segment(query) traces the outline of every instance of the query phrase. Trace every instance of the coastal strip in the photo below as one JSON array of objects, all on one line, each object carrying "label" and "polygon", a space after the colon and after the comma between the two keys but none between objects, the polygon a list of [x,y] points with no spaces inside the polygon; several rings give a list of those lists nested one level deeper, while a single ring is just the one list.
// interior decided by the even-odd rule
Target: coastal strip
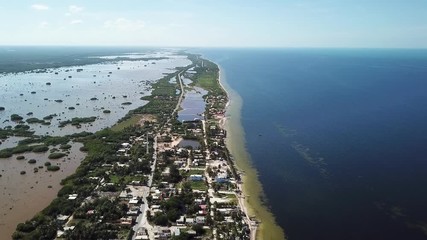
[{"label": "coastal strip", "polygon": [[[79,149],[87,154],[85,158],[74,174],[61,181],[62,187],[54,201],[30,220],[18,224],[12,238],[17,239],[179,239],[257,239],[257,220],[250,215],[242,193],[243,187],[240,176],[225,143],[227,132],[220,126],[224,119],[228,98],[219,81],[219,69],[217,65],[196,55],[188,54],[191,64],[165,76],[152,85],[151,95],[142,97],[149,103],[129,112],[120,122],[118,127],[105,129],[92,134],[86,134],[75,139],[84,145]],[[180,105],[189,92],[201,88],[207,91],[203,95],[205,106],[194,119],[178,121]],[[188,84],[188,79],[192,80],[194,84]],[[140,117],[140,121],[135,121],[135,117]]]},{"label": "coastal strip", "polygon": [[255,219],[259,224],[257,229],[256,227],[256,235],[255,239],[262,239],[266,240],[275,239],[286,239],[283,229],[277,225],[274,216],[268,208],[268,207],[263,204],[262,199],[264,195],[261,183],[259,181],[257,172],[252,164],[250,156],[245,146],[245,135],[244,130],[241,124],[241,110],[243,102],[239,94],[232,89],[227,82],[224,69],[220,68],[219,83],[220,81],[221,87],[227,92],[228,100],[226,111],[226,117],[224,118],[223,125],[228,133],[227,135],[226,144],[228,149],[234,158],[234,161],[238,168],[243,174],[242,178],[243,182],[244,205],[251,218]]}]

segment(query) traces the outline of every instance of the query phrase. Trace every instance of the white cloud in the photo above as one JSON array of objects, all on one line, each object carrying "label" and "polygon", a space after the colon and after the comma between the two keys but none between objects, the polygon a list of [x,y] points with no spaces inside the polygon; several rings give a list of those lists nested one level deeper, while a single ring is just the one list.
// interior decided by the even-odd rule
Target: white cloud
[{"label": "white cloud", "polygon": [[40,11],[47,10],[50,8],[46,5],[40,4],[33,4],[31,7],[32,9]]},{"label": "white cloud", "polygon": [[39,28],[44,29],[48,27],[49,25],[49,23],[45,21],[41,22],[38,26]]},{"label": "white cloud", "polygon": [[83,23],[83,20],[79,19],[75,19],[77,20],[73,20],[69,23],[72,25],[79,24]]},{"label": "white cloud", "polygon": [[123,18],[116,18],[118,19],[106,21],[104,24],[104,27],[108,29],[111,29],[123,31],[134,31],[139,30],[145,27],[145,23],[143,21],[139,20],[131,20]]},{"label": "white cloud", "polygon": [[84,9],[85,8],[74,5],[70,5],[68,8],[68,12],[64,15],[69,16],[70,16],[74,14],[77,14],[83,11]]},{"label": "white cloud", "polygon": [[74,14],[78,13],[82,11],[83,11],[83,7],[81,7],[74,5],[70,5],[69,8],[69,13]]}]

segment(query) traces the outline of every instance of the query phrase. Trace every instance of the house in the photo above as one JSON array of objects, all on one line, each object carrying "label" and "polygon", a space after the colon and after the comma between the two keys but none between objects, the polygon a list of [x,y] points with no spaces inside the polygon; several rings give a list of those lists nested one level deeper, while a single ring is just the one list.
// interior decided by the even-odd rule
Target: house
[{"label": "house", "polygon": [[131,144],[129,143],[122,143],[122,145],[121,143],[122,147],[126,148],[131,147]]},{"label": "house", "polygon": [[60,224],[64,224],[66,223],[70,216],[64,215],[58,215],[56,219],[57,219],[57,220]]},{"label": "house", "polygon": [[193,225],[194,223],[194,218],[186,218],[185,224],[186,223],[188,225]]},{"label": "house", "polygon": [[124,217],[120,219],[120,224],[123,225],[132,225],[132,217]]},{"label": "house", "polygon": [[134,196],[136,197],[134,197],[129,201],[129,205],[135,205],[139,203],[139,201],[138,197]]},{"label": "house", "polygon": [[181,230],[178,228],[174,228],[172,231],[172,235],[174,236],[178,236],[181,235]]},{"label": "house", "polygon": [[228,175],[226,172],[221,172],[219,173],[218,173],[215,179],[216,182],[219,183],[224,183],[229,182]]},{"label": "house", "polygon": [[70,194],[68,198],[68,200],[75,200],[78,196],[78,194]]},{"label": "house", "polygon": [[185,221],[185,218],[183,214],[181,217],[180,215],[180,218],[176,220],[177,225],[184,225]]},{"label": "house", "polygon": [[135,240],[146,240],[146,239],[148,240],[149,238],[146,232],[145,228],[141,227],[137,229],[136,233]]},{"label": "house", "polygon": [[170,174],[170,168],[168,167],[164,168],[166,169],[160,174],[164,177],[168,177]]},{"label": "house", "polygon": [[204,224],[206,220],[207,219],[203,216],[198,216],[195,218],[195,222],[198,224]]}]

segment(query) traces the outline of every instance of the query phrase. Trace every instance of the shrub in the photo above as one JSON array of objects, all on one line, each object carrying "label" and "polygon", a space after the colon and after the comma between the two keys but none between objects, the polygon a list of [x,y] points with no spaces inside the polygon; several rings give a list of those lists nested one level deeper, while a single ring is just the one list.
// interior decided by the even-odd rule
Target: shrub
[{"label": "shrub", "polygon": [[47,167],[47,170],[50,171],[56,171],[60,170],[60,167],[55,165],[51,165]]},{"label": "shrub", "polygon": [[80,146],[80,151],[85,152],[89,151],[88,150],[88,148],[84,146],[82,146],[81,148]]},{"label": "shrub", "polygon": [[47,157],[50,159],[58,159],[63,157],[67,155],[65,153],[55,152],[53,153],[52,153]]},{"label": "shrub", "polygon": [[63,150],[70,149],[72,146],[68,144],[62,144],[59,148]]},{"label": "shrub", "polygon": [[36,162],[36,160],[34,159],[30,159],[28,162],[28,163],[33,164],[37,163]]},{"label": "shrub", "polygon": [[44,145],[37,145],[39,146],[34,146],[32,150],[33,152],[38,153],[43,152],[47,152],[49,149],[50,148]]},{"label": "shrub", "polygon": [[45,122],[44,121],[37,118],[29,118],[25,121],[29,124],[41,123]]},{"label": "shrub", "polygon": [[11,116],[11,120],[14,121],[19,121],[23,120],[23,117],[22,117],[17,114],[12,114]]},{"label": "shrub", "polygon": [[12,153],[14,154],[18,154],[26,152],[28,152],[32,151],[33,148],[31,146],[25,145],[18,145],[18,146],[12,149]]},{"label": "shrub", "polygon": [[0,153],[0,158],[8,158],[12,156],[14,154],[8,149],[3,149],[5,150],[1,150]]}]

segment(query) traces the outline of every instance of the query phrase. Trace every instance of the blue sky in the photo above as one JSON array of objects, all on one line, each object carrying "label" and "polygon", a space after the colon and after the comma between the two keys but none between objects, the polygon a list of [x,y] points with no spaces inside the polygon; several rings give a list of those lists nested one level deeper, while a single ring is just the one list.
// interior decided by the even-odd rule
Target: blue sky
[{"label": "blue sky", "polygon": [[427,0],[255,0],[90,0],[56,0],[34,1],[25,0],[13,1],[2,1],[0,8],[0,29],[2,33],[0,45],[91,45],[152,46],[243,47],[359,47],[412,48],[427,48]]}]

